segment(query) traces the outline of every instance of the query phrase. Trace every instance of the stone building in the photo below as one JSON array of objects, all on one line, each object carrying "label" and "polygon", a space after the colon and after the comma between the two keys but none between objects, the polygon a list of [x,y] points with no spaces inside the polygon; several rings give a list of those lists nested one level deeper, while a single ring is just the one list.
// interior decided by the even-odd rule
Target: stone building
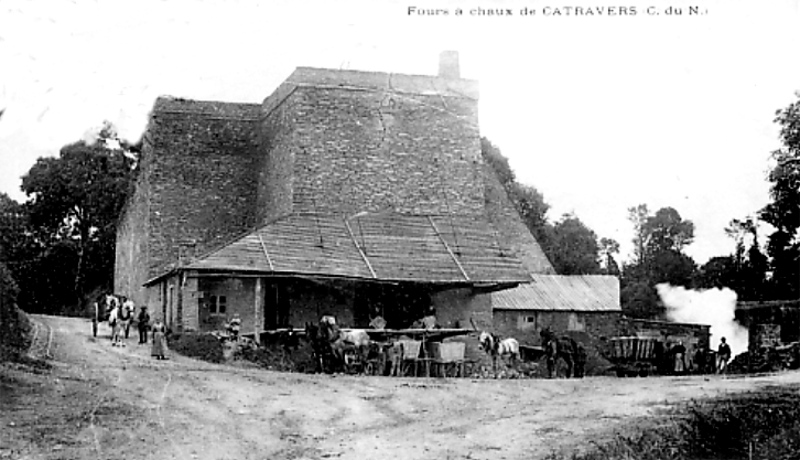
[{"label": "stone building", "polygon": [[772,348],[800,341],[800,300],[779,300],[775,301],[741,301],[736,303],[735,318],[737,322],[748,329],[748,350],[752,353],[758,353],[763,349]]},{"label": "stone building", "polygon": [[540,344],[540,331],[545,328],[564,333],[569,333],[577,337],[611,337],[618,334],[622,312],[620,302],[619,280],[616,276],[598,275],[567,276],[544,274],[533,274],[530,282],[511,289],[491,293],[495,329],[502,334],[515,337],[523,343]]},{"label": "stone building", "polygon": [[383,315],[392,327],[402,327],[434,308],[441,325],[493,328],[491,293],[532,281],[531,274],[554,273],[549,261],[512,206],[502,186],[482,158],[478,122],[478,83],[458,78],[457,60],[446,54],[438,77],[298,67],[261,105],[158,98],[150,116],[136,186],[122,216],[117,237],[115,288],[178,330],[211,330],[236,313],[242,318],[243,333],[316,321],[320,314],[332,313],[346,326],[365,326],[374,315]]}]

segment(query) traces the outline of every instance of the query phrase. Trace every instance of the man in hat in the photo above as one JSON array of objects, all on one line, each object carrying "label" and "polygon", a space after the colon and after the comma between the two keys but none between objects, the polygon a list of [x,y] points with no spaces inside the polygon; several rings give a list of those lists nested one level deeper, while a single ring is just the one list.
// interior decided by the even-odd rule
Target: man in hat
[{"label": "man in hat", "polygon": [[726,338],[722,337],[718,350],[717,355],[717,374],[722,374],[726,373],[727,366],[728,362],[731,357],[731,351],[730,347],[726,342]]},{"label": "man in hat", "polygon": [[149,328],[150,318],[149,314],[147,310],[147,306],[142,306],[139,314],[137,319],[137,323],[139,335],[139,344],[146,344],[148,341],[147,333]]}]

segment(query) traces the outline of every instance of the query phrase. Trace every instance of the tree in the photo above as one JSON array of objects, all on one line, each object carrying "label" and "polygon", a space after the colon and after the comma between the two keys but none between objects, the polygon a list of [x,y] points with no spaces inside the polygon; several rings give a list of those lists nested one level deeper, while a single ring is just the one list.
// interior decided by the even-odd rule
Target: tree
[{"label": "tree", "polygon": [[[107,241],[116,231],[116,222],[126,200],[133,181],[138,148],[119,139],[111,125],[106,123],[100,132],[97,141],[91,144],[81,141],[63,147],[58,158],[40,158],[23,178],[22,188],[29,197],[27,204],[31,223],[40,233],[60,266],[73,258],[74,268],[65,272],[73,274],[72,289],[72,299],[76,302],[80,301],[84,293],[87,258],[90,254],[100,254],[107,258],[109,252],[96,250],[98,245]],[[105,269],[107,279],[113,276],[113,257],[109,260],[94,260],[91,265],[100,265]],[[108,280],[91,280],[95,282],[108,283]]]},{"label": "tree", "polygon": [[0,193],[0,248],[2,248],[3,254],[2,260],[8,264],[12,265],[17,261],[23,260],[23,254],[26,250],[27,244],[26,238],[30,235],[28,227],[28,216],[25,207],[21,204],[12,199],[6,193]]},{"label": "tree", "polygon": [[599,249],[596,234],[572,214],[565,214],[553,227],[547,246],[550,259],[557,273],[567,275],[600,274],[600,266],[598,262]]},{"label": "tree", "polygon": [[620,248],[620,244],[612,238],[600,238],[599,247],[599,252],[602,262],[604,274],[619,276],[620,272],[619,266],[614,256],[615,254],[619,254]]},{"label": "tree", "polygon": [[523,221],[537,238],[543,236],[543,228],[548,224],[546,215],[550,207],[545,201],[543,195],[534,187],[518,183],[515,174],[511,168],[506,157],[486,137],[481,138],[482,155],[487,164],[491,166]]},{"label": "tree", "polygon": [[694,224],[690,221],[683,220],[678,212],[674,208],[668,207],[659,209],[654,216],[648,216],[642,230],[646,237],[645,246],[646,256],[651,256],[659,252],[668,251],[682,252],[685,247],[693,241]]},{"label": "tree", "polygon": [[710,259],[703,265],[699,269],[696,275],[694,285],[699,288],[704,289],[720,288],[727,287],[736,290],[734,287],[738,282],[739,271],[737,267],[735,256],[718,256]]},{"label": "tree", "polygon": [[650,212],[646,204],[640,204],[639,206],[628,208],[629,218],[634,227],[634,237],[633,241],[634,245],[634,250],[635,262],[639,264],[643,264],[645,257],[645,247],[647,243],[647,236],[645,233],[645,226],[650,213]]},{"label": "tree", "polygon": [[518,183],[507,159],[487,138],[481,138],[482,157],[493,169],[526,226],[536,239],[558,274],[594,274],[602,272],[599,265],[599,248],[596,234],[584,224],[575,215],[565,215],[556,225],[548,222],[547,213],[550,207],[545,201],[543,196],[536,188]]},{"label": "tree", "polygon": [[668,283],[675,285],[689,286],[695,278],[696,267],[694,261],[682,251],[693,241],[694,224],[690,221],[683,220],[678,211],[670,207],[661,208],[652,216],[644,203],[629,209],[629,218],[634,226],[635,261],[631,264],[624,266],[621,280],[623,311],[632,316],[642,315],[646,318],[660,317],[663,313],[663,307],[659,304],[655,286],[660,283]]},{"label": "tree", "polygon": [[770,190],[771,201],[759,213],[760,218],[773,226],[775,230],[769,237],[767,252],[771,259],[772,276],[771,287],[775,296],[782,299],[800,297],[800,243],[798,236],[800,225],[800,93],[796,93],[798,100],[781,110],[777,111],[775,121],[781,126],[780,135],[783,146],[771,154],[776,163],[769,173],[768,179],[772,184]]}]

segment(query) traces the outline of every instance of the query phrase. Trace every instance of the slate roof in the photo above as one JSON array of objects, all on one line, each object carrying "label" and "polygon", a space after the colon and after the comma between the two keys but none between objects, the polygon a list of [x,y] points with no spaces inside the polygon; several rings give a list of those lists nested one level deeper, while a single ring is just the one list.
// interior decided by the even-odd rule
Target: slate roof
[{"label": "slate roof", "polygon": [[513,288],[492,293],[493,309],[508,310],[576,311],[583,312],[621,312],[619,280],[615,276],[597,275],[587,275],[575,276],[534,274],[530,283]]},{"label": "slate roof", "polygon": [[321,213],[292,214],[265,225],[184,267],[189,270],[222,271],[331,276],[389,281],[469,284],[526,282],[531,279],[518,259],[500,243],[497,232],[486,219],[475,217],[405,215],[382,213],[346,218],[340,215]]}]

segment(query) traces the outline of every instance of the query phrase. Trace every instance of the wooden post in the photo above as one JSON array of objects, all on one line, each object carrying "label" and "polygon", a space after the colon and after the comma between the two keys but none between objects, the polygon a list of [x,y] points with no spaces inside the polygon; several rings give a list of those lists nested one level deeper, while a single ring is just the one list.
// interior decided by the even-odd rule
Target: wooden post
[{"label": "wooden post", "polygon": [[262,278],[258,277],[255,281],[254,296],[254,314],[253,321],[254,339],[256,343],[260,345],[260,336],[262,316],[261,312],[263,311],[264,303],[264,296],[262,282]]}]

